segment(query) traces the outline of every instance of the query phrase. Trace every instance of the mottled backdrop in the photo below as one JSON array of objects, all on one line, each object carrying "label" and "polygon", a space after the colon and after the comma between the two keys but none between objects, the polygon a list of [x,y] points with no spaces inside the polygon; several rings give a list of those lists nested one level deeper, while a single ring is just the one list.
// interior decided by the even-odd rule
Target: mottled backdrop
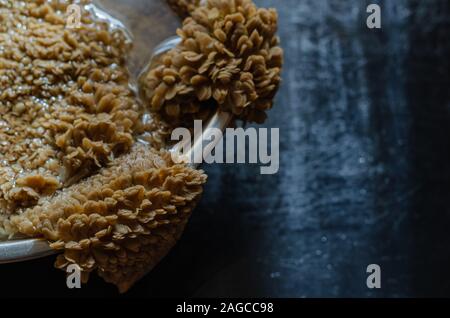
[{"label": "mottled backdrop", "polygon": [[[260,176],[258,166],[236,165],[204,166],[210,177],[204,197],[179,244],[159,266],[129,292],[126,296],[217,296],[234,297],[245,296],[308,297],[450,296],[450,208],[450,61],[450,4],[448,0],[391,0],[379,1],[325,0],[259,0],[260,5],[277,7],[280,17],[280,34],[286,53],[284,83],[265,127],[279,127],[281,136],[281,166],[278,175]],[[0,267],[0,295],[57,296],[103,296],[116,295],[114,288],[95,278],[80,290],[72,292],[65,287],[64,274],[52,268],[53,258]],[[382,9],[382,30],[369,30],[366,26],[366,7],[371,2],[380,4]],[[374,291],[366,287],[366,266],[372,263],[380,264],[382,271],[382,289]],[[105,1],[120,4],[123,12],[127,2],[145,6],[145,0]],[[143,22],[135,19],[133,28],[142,28]]]}]

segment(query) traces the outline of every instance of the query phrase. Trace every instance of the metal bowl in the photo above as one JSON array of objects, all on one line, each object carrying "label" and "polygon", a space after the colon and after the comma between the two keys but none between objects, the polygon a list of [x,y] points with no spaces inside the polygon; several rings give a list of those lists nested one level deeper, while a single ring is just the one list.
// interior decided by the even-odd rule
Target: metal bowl
[{"label": "metal bowl", "polygon": [[[45,239],[21,238],[4,241],[0,241],[0,264],[18,262],[44,257],[58,252],[50,248],[49,244]],[[210,144],[208,131],[213,128],[224,131],[231,121],[232,115],[219,111],[213,115],[204,129],[204,134],[196,137],[193,142],[190,152],[195,154],[197,148],[202,146],[203,142],[206,141]],[[160,56],[178,44],[180,39],[175,36],[164,41],[155,47],[149,49],[153,52],[151,56],[149,65]],[[135,75],[139,74],[135,65],[139,63],[135,60],[141,60],[145,53],[136,55],[131,57],[130,72]],[[152,6],[156,8],[157,4],[155,1],[150,1],[146,4]],[[178,151],[178,145],[176,145],[169,150],[171,151]],[[138,41],[145,40],[142,35],[138,35]],[[140,3],[141,1],[136,0],[135,3]],[[135,7],[135,11],[140,9]],[[116,10],[121,9],[118,6]],[[214,140],[215,143],[220,140]],[[153,42],[148,45],[152,46]],[[161,18],[166,20],[168,18]]]}]

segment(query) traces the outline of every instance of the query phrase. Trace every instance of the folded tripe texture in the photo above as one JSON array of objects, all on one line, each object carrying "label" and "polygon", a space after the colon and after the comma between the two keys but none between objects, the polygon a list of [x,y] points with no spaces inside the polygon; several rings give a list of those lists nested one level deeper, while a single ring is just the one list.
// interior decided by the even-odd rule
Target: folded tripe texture
[{"label": "folded tripe texture", "polygon": [[279,45],[277,34],[278,16],[276,10],[259,8],[250,0],[208,0],[205,5],[190,10],[191,16],[185,19],[182,26],[177,32],[181,39],[181,43],[165,55],[159,64],[141,78],[141,85],[150,110],[159,114],[171,125],[187,125],[195,119],[206,119],[217,106],[222,110],[231,112],[240,119],[261,123],[266,119],[266,111],[272,108],[274,97],[281,81],[281,70],[283,62],[283,52]]},{"label": "folded tripe texture", "polygon": [[66,9],[75,1],[25,1],[5,0],[0,2],[0,238],[11,237],[18,234],[48,239],[52,248],[60,252],[55,266],[64,270],[73,263],[80,267],[84,283],[94,270],[107,281],[116,284],[122,293],[159,262],[173,246],[182,233],[192,211],[199,200],[207,178],[203,171],[172,162],[169,151],[163,150],[172,127],[189,124],[193,119],[206,117],[218,108],[233,112],[236,117],[251,121],[263,121],[278,88],[283,56],[276,37],[277,17],[275,10],[259,9],[249,0],[210,0],[202,5],[196,0],[167,0],[181,17],[187,17],[178,31],[182,41],[141,78],[144,106],[130,86],[130,76],[125,62],[132,45],[123,32],[92,16],[92,12],[83,10],[80,28],[68,28],[66,24]]},{"label": "folded tripe texture", "polygon": [[99,173],[61,191],[51,198],[42,199],[38,205],[11,219],[11,225],[20,232],[32,236],[41,235],[52,242],[51,247],[65,252],[57,258],[56,267],[64,269],[73,262],[82,268],[85,282],[89,273],[95,270],[107,281],[116,284],[122,292],[127,290],[134,281],[151,268],[168,252],[180,236],[187,221],[201,194],[206,178],[202,171],[191,169],[183,165],[173,165],[169,152],[152,150],[146,145],[136,144],[128,154],[116,159],[110,167],[102,169]]},{"label": "folded tripe texture", "polygon": [[[122,30],[112,30],[107,23],[95,20],[89,12],[84,11],[80,28],[66,28],[65,11],[71,2],[51,1],[1,1],[0,6],[0,185],[0,236],[19,234],[49,239],[52,248],[64,251],[57,259],[56,266],[63,269],[71,263],[79,264],[85,280],[94,269],[106,280],[117,284],[123,292],[139,277],[157,263],[168,251],[182,232],[184,225],[202,190],[206,177],[202,172],[172,163],[168,154],[151,148],[161,148],[162,142],[158,135],[161,125],[142,118],[145,112],[130,87],[129,75],[125,65],[126,57],[131,47]],[[146,145],[136,143],[137,136],[146,141]]]},{"label": "folded tripe texture", "polygon": [[189,16],[191,13],[193,11],[199,6],[202,0],[167,0],[168,5],[169,4],[173,11],[177,13],[181,18],[185,18]]},{"label": "folded tripe texture", "polygon": [[88,175],[95,169],[106,165],[113,157],[128,152],[133,143],[133,135],[140,128],[139,119],[141,110],[128,85],[128,74],[124,66],[124,58],[130,48],[122,32],[109,30],[106,23],[95,22],[88,13],[83,16],[81,29],[67,29],[64,16],[67,3],[40,1],[0,1],[0,197],[0,210],[10,214],[35,205],[41,196],[52,195],[55,191]]}]

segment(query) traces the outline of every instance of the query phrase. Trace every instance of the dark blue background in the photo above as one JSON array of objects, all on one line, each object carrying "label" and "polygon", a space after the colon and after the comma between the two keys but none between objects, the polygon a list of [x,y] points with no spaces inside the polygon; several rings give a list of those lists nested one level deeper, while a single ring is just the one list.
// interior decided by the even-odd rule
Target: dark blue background
[{"label": "dark blue background", "polygon": [[[280,33],[286,56],[283,85],[265,127],[280,127],[281,143],[281,166],[278,175],[261,176],[257,166],[239,165],[205,166],[210,179],[204,196],[179,244],[159,266],[129,292],[126,296],[196,296],[355,297],[450,296],[450,215],[449,210],[450,188],[450,2],[446,0],[391,0],[379,1],[325,0],[260,0],[260,5],[277,7],[280,17]],[[95,277],[80,291],[70,291],[64,285],[64,274],[52,268],[53,258],[0,267],[0,295],[57,296],[101,296],[116,295],[115,289]],[[366,6],[374,1],[382,7],[382,30],[369,30],[366,26]],[[372,263],[380,264],[382,271],[382,289],[375,291],[366,288],[366,266]]]}]

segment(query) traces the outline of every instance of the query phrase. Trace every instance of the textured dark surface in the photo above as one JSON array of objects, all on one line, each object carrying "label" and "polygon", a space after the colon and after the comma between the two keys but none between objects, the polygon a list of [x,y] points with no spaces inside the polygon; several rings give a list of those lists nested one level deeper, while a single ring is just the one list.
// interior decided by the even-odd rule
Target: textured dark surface
[{"label": "textured dark surface", "polygon": [[[450,183],[450,67],[450,3],[446,0],[380,0],[382,11],[382,30],[370,30],[365,26],[367,2],[346,0],[260,0],[259,4],[279,8],[280,33],[286,53],[284,82],[266,127],[279,127],[281,138],[281,166],[278,175],[261,176],[256,165],[225,165],[205,166],[210,178],[204,197],[179,244],[159,266],[129,292],[126,296],[252,296],[309,297],[450,296],[450,280],[447,273],[450,267],[450,215],[449,211]],[[64,274],[52,268],[52,258],[0,267],[1,295],[60,296],[101,296],[116,295],[115,289],[95,278],[80,291],[70,291],[65,287]],[[382,289],[375,291],[366,288],[366,266],[372,263],[380,264],[382,271]]]}]

